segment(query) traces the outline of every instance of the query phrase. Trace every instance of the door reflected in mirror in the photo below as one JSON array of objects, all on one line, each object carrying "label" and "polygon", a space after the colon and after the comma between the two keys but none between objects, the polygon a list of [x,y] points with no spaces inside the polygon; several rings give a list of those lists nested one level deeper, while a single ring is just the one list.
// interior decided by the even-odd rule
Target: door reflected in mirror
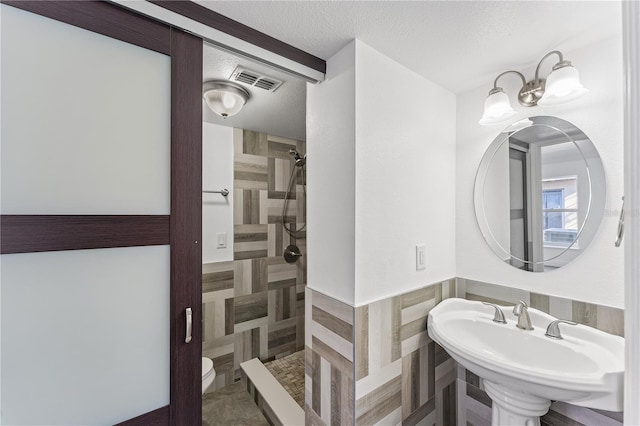
[{"label": "door reflected in mirror", "polygon": [[506,263],[523,270],[537,272],[549,271],[565,265],[584,251],[595,235],[603,216],[606,197],[606,187],[602,162],[591,140],[581,130],[571,123],[555,117],[537,116],[514,123],[496,137],[483,157],[476,177],[474,199],[477,220],[484,238],[493,251]]}]

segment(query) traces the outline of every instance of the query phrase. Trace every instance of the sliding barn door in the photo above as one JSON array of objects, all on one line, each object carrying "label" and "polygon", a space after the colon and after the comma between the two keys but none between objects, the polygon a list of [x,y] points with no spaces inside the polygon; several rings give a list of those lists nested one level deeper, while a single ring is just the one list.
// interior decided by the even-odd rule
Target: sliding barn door
[{"label": "sliding barn door", "polygon": [[[0,247],[0,391],[1,424],[75,425],[110,424],[200,424],[201,269],[201,100],[202,40],[104,2],[8,2],[1,5],[1,48]],[[191,308],[191,341],[187,343],[187,308]]]}]

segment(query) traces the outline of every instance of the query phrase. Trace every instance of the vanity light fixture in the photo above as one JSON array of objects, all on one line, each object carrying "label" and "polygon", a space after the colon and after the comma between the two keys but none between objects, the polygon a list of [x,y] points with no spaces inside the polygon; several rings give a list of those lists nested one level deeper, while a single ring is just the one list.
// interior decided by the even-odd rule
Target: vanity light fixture
[{"label": "vanity light fixture", "polygon": [[249,92],[239,85],[225,81],[208,81],[203,84],[203,98],[211,110],[222,117],[225,118],[235,115],[239,112],[250,97]]},{"label": "vanity light fixture", "polygon": [[[511,70],[503,72],[496,77],[493,88],[485,101],[483,115],[478,124],[491,125],[503,123],[516,114],[511,105],[508,97],[501,87],[496,86],[498,81],[504,74],[515,73],[522,79],[522,86],[518,94],[518,101],[522,106],[529,107],[538,105],[545,106],[559,105],[574,100],[588,92],[580,82],[578,72],[569,61],[564,60],[562,53],[556,50],[548,53],[540,60],[537,66],[534,79],[527,82],[523,74],[517,71]],[[554,54],[558,56],[559,60],[553,67],[551,72],[546,80],[539,77],[540,66],[545,59]]]}]

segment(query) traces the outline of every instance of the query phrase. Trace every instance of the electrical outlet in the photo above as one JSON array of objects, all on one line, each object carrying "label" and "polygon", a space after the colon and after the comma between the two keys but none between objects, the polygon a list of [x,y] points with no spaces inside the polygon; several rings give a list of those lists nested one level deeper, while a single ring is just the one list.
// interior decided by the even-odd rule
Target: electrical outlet
[{"label": "electrical outlet", "polygon": [[417,271],[426,269],[426,249],[425,244],[417,244],[416,247],[416,269]]}]

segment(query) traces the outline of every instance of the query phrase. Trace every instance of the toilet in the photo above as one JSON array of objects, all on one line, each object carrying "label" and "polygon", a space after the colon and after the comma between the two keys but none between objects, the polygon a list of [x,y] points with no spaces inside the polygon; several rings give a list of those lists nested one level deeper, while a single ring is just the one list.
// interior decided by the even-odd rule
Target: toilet
[{"label": "toilet", "polygon": [[213,382],[215,378],[216,374],[215,370],[213,366],[213,362],[210,358],[202,357],[202,394],[204,394],[206,390],[210,387]]}]

